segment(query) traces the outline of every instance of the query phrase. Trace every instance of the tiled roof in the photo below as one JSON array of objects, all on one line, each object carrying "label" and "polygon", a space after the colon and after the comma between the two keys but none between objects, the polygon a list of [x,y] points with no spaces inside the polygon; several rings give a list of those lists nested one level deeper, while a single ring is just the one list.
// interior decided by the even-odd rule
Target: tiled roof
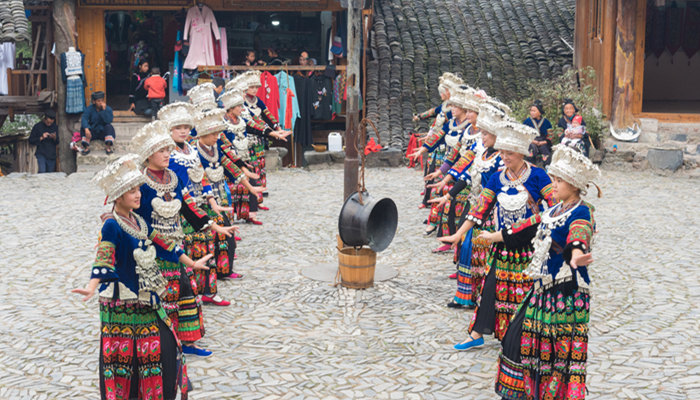
[{"label": "tiled roof", "polygon": [[531,78],[544,78],[561,74],[563,65],[572,64],[573,52],[564,42],[573,43],[575,0],[376,0],[372,47],[377,58],[368,62],[366,103],[368,117],[377,123],[382,142],[393,147],[404,147],[408,140],[408,131],[425,131],[426,125],[415,125],[411,120],[413,113],[424,111],[440,103],[437,89],[439,76],[446,71],[457,73],[471,86],[478,87],[503,101],[507,101],[524,96],[524,81]]},{"label": "tiled roof", "polygon": [[31,40],[28,28],[29,24],[25,14],[24,4],[22,0],[4,0],[0,5],[0,42],[13,42],[25,40]]}]

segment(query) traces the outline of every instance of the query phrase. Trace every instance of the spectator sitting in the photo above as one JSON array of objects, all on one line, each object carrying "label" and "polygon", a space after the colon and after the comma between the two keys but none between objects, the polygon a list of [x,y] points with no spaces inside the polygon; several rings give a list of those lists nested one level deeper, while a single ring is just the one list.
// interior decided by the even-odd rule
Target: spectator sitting
[{"label": "spectator sitting", "polygon": [[[563,131],[558,140],[562,142],[566,135],[566,131],[573,122],[573,119],[576,117],[579,110],[571,99],[565,99],[562,108],[562,116],[558,122],[557,126]],[[582,152],[587,158],[589,155],[590,138],[584,127],[580,143]],[[580,116],[580,125],[585,127],[586,123]]]},{"label": "spectator sitting", "polygon": [[224,89],[225,83],[224,79],[220,77],[215,77],[211,80],[215,87],[213,91],[214,93],[214,97],[216,100],[219,108],[223,108],[223,102],[220,101],[219,98],[222,93]]},{"label": "spectator sitting", "polygon": [[104,92],[98,91],[91,94],[92,103],[84,112],[81,120],[82,154],[87,155],[90,151],[89,147],[91,139],[102,139],[105,143],[105,150],[106,154],[111,154],[114,152],[113,147],[115,136],[115,132],[111,123],[113,119],[113,112],[111,107],[107,106]]},{"label": "spectator sitting", "polygon": [[541,160],[543,165],[548,165],[550,161],[551,149],[552,145],[550,133],[552,126],[551,122],[546,118],[543,117],[544,113],[543,105],[540,100],[535,100],[531,106],[529,111],[530,117],[524,120],[523,124],[534,128],[539,132],[531,144],[529,148],[531,155],[528,159],[531,163],[536,164]]},{"label": "spectator sitting", "polygon": [[144,86],[145,80],[149,76],[150,64],[144,59],[138,62],[137,71],[132,74],[130,85],[129,99],[130,105],[129,111],[132,111],[136,114],[148,116],[152,116],[152,111],[147,96],[147,91]]},{"label": "spectator sitting", "polygon": [[256,54],[254,50],[246,50],[246,54],[244,62],[244,65],[248,66],[252,66],[265,65],[265,62],[261,60],[256,60]]},{"label": "spectator sitting", "polygon": [[37,160],[39,173],[55,172],[56,156],[57,154],[56,147],[58,143],[58,129],[56,123],[56,113],[52,110],[47,110],[44,114],[42,120],[33,126],[29,139],[29,143],[36,146],[35,156]]},{"label": "spectator sitting", "polygon": [[151,71],[150,76],[144,81],[144,87],[147,91],[147,97],[150,103],[152,115],[152,118],[156,116],[159,109],[163,106],[166,95],[167,87],[167,83],[165,79],[160,76],[160,70],[158,67],[154,67]]},{"label": "spectator sitting", "polygon": [[585,154],[585,147],[583,142],[583,138],[586,132],[585,130],[585,126],[582,125],[582,117],[578,115],[575,115],[571,123],[565,131],[561,141],[563,145],[570,147],[580,152]]},{"label": "spectator sitting", "polygon": [[271,66],[278,65],[283,65],[284,61],[279,57],[277,50],[273,48],[270,48],[266,51],[268,52],[268,56],[270,60],[267,65],[273,65]]}]

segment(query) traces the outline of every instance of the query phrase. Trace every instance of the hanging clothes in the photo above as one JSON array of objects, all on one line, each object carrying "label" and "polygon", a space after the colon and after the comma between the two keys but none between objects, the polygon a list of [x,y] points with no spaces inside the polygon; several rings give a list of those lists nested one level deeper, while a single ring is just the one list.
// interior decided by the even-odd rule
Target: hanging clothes
[{"label": "hanging clothes", "polygon": [[313,113],[311,118],[317,120],[330,120],[332,116],[333,80],[324,74],[322,75],[316,75],[311,78],[311,82],[313,86],[314,97],[313,100]]},{"label": "hanging clothes", "polygon": [[266,71],[261,74],[261,85],[257,93],[257,97],[262,100],[271,114],[279,121],[280,98],[281,94],[277,80],[270,72]]},{"label": "hanging clothes", "polygon": [[0,95],[7,95],[9,91],[9,77],[7,74],[7,68],[14,69],[15,67],[15,43],[6,42],[4,43],[0,43]]},{"label": "hanging clothes", "polygon": [[228,65],[228,60],[229,56],[228,53],[227,40],[227,36],[226,29],[222,27],[223,28],[219,28],[220,36],[219,42],[220,46],[220,53],[221,63],[218,65]]},{"label": "hanging clothes", "polygon": [[296,119],[300,117],[299,107],[294,78],[290,76],[284,71],[280,71],[275,77],[278,83],[279,89],[280,106],[279,113],[280,118],[279,123],[282,128],[288,130],[293,130],[296,122]]},{"label": "hanging clothes", "polygon": [[334,117],[341,114],[342,110],[342,106],[346,92],[346,74],[344,71],[337,75],[334,81],[333,88],[333,100],[332,109]]},{"label": "hanging clothes", "polygon": [[79,51],[70,51],[60,54],[62,80],[66,85],[66,114],[75,114],[82,113],[85,109],[85,99],[84,88],[86,85],[84,73],[84,54]]},{"label": "hanging clothes", "polygon": [[219,28],[212,10],[203,4],[201,8],[197,6],[190,8],[187,13],[184,31],[184,40],[189,40],[190,46],[188,54],[183,66],[186,69],[195,69],[201,65],[215,65],[214,50],[212,36],[212,32],[216,40],[220,40],[220,35]]},{"label": "hanging clothes", "polygon": [[180,51],[182,47],[181,40],[181,32],[177,31],[176,43],[174,47],[175,52],[174,54],[173,69],[172,86],[174,91],[180,95],[183,93],[182,86],[182,66],[180,60]]},{"label": "hanging clothes", "polygon": [[302,76],[296,75],[294,79],[295,86],[297,90],[300,118],[294,127],[294,142],[299,144],[304,147],[310,146],[313,141],[311,123],[311,117],[313,109],[314,93],[314,86],[310,79]]}]

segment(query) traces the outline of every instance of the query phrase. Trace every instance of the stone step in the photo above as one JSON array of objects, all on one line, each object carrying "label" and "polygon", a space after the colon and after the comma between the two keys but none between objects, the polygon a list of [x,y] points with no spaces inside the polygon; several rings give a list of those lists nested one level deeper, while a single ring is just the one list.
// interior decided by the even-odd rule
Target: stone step
[{"label": "stone step", "polygon": [[100,141],[93,141],[90,146],[90,153],[87,155],[78,154],[76,159],[78,172],[95,169],[93,167],[97,166],[101,168],[105,166],[109,163],[128,153],[126,145],[118,142],[116,142],[114,147],[115,151],[112,155],[107,155],[105,152],[104,142]]},{"label": "stone step", "polygon": [[139,129],[146,124],[142,122],[122,122],[118,123],[112,123],[115,130],[116,137],[116,141],[123,141],[127,142],[131,140],[137,133]]}]

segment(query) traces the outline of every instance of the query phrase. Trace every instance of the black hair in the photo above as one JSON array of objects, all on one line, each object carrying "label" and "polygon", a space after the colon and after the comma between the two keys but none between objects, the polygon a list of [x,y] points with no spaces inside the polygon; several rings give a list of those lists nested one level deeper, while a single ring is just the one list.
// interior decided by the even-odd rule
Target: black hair
[{"label": "black hair", "polygon": [[536,99],[531,105],[530,107],[536,107],[541,115],[544,115],[545,113],[543,104],[541,100],[540,99]]},{"label": "black hair", "polygon": [[44,112],[44,117],[47,118],[55,120],[56,118],[56,114],[54,110],[49,109]]},{"label": "black hair", "polygon": [[255,54],[255,50],[251,49],[247,49],[249,50],[245,50],[245,53],[246,57],[252,53]]},{"label": "black hair", "polygon": [[565,98],[562,105],[561,110],[562,114],[564,114],[564,108],[567,104],[571,104],[574,108],[574,112],[578,114],[579,110],[577,106],[575,105],[574,101],[570,98]]}]

